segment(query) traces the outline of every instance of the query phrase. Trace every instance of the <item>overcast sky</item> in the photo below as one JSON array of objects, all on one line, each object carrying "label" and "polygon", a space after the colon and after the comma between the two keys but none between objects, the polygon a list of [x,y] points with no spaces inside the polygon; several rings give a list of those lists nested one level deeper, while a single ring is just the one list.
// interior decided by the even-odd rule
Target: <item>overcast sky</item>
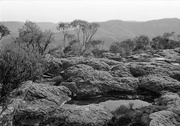
[{"label": "overcast sky", "polygon": [[0,21],[23,21],[29,20],[39,22],[52,22],[56,23],[60,21],[69,22],[75,19],[81,19],[89,21],[104,21],[116,19],[128,21],[144,21],[156,19],[167,18],[180,18],[180,1],[172,0],[143,0],[139,1],[135,0],[129,1],[131,0],[73,0],[18,0],[20,1],[12,0],[0,0]]}]

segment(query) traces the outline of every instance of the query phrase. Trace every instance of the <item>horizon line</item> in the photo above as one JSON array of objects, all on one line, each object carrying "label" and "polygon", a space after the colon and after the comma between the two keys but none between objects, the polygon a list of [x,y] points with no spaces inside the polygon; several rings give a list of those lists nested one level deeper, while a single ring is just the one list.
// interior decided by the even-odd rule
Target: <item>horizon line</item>
[{"label": "horizon line", "polygon": [[[111,19],[104,21],[87,21],[89,22],[104,22],[113,21],[117,21],[132,22],[146,22],[159,20],[168,19],[176,19],[180,20],[180,18],[176,17],[171,17],[173,18],[168,17],[167,18],[163,18],[153,19],[143,21],[131,20],[127,20],[115,19]],[[37,23],[51,23],[58,24],[60,22],[65,22],[69,23],[69,21],[63,21],[55,22],[51,21],[53,22],[49,21],[40,21],[36,22],[38,21],[34,21],[27,19],[25,21],[11,20],[12,21],[6,20],[8,21],[1,21],[0,19],[0,22],[18,22],[25,23],[27,21],[31,21]],[[73,19],[76,20],[83,20],[85,19]],[[88,20],[85,20],[86,21]]]}]

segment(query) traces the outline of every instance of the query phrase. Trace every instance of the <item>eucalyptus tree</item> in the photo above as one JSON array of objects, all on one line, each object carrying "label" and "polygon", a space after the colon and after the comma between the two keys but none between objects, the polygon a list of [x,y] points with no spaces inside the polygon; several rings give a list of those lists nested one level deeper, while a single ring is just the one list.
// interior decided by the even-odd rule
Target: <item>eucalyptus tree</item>
[{"label": "eucalyptus tree", "polygon": [[2,24],[0,24],[0,40],[4,37],[11,34],[10,33],[10,32],[8,28]]},{"label": "eucalyptus tree", "polygon": [[88,50],[88,49],[92,47],[91,44],[94,40],[94,37],[97,31],[100,26],[100,25],[96,23],[92,23],[82,20],[75,20],[69,23],[65,23],[63,22],[59,23],[57,29],[61,31],[62,31],[63,35],[63,45],[65,50],[66,44],[66,40],[70,41],[69,42],[68,49],[69,50],[71,46],[72,51],[74,47],[75,49],[76,50],[80,52],[77,54],[82,54]]},{"label": "eucalyptus tree", "polygon": [[[95,34],[100,26],[100,25],[96,23],[92,23],[82,20],[75,20],[71,22],[71,24],[74,29],[77,36],[77,41],[80,41],[78,42],[82,41],[81,50],[82,54],[90,47],[91,43],[93,40],[93,38]],[[82,38],[80,38],[81,36],[82,34]]]},{"label": "eucalyptus tree", "polygon": [[133,41],[135,42],[136,46],[134,50],[134,51],[139,50],[146,50],[150,45],[150,40],[148,36],[144,35],[140,35],[140,36],[135,37]]},{"label": "eucalyptus tree", "polygon": [[170,49],[175,48],[180,46],[180,35],[175,35],[175,33],[173,32],[169,33],[165,33],[161,36],[157,36],[152,39],[151,46],[152,48],[157,50],[160,49]]},{"label": "eucalyptus tree", "polygon": [[69,33],[69,31],[71,28],[71,24],[70,23],[66,23],[62,22],[58,24],[57,29],[61,31],[62,31],[63,37],[63,46],[65,49],[66,43],[66,38]]},{"label": "eucalyptus tree", "polygon": [[36,51],[41,54],[44,54],[46,50],[47,50],[49,46],[54,40],[54,33],[49,30],[42,31],[38,25],[34,22],[30,21],[26,21],[23,27],[19,29],[19,36],[16,41],[16,42],[20,43],[25,47],[31,49],[32,51]]},{"label": "eucalyptus tree", "polygon": [[[88,22],[87,21],[81,20],[75,20],[71,22],[71,26],[74,28],[75,33],[77,37],[77,41],[80,42],[80,38],[81,32],[83,37],[84,37],[86,26],[87,28]],[[84,43],[84,38],[82,40]]]}]

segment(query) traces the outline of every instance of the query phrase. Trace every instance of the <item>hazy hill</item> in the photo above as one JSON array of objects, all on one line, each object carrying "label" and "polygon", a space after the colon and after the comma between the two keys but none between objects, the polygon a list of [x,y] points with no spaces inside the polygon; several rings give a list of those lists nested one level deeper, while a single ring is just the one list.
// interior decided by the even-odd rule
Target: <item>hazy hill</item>
[{"label": "hazy hill", "polygon": [[[143,22],[135,22],[116,20],[112,20],[104,22],[96,22],[100,24],[100,26],[101,26],[97,33],[95,37],[98,39],[104,40],[105,41],[105,45],[106,47],[110,45],[112,42],[117,41],[121,41],[128,38],[132,38],[139,35],[147,35],[151,38],[158,35],[161,35],[166,32],[171,32],[173,31],[177,33],[178,34],[180,34],[180,19],[174,18],[168,18],[170,19],[165,19],[155,20]],[[56,41],[55,44],[61,42],[62,35],[61,34],[56,28],[57,24],[49,22],[37,22],[38,26],[41,27],[42,30],[46,30],[47,29],[52,31],[55,32]],[[10,21],[12,22],[0,22],[1,23],[2,23],[9,28],[13,36],[14,36],[18,35],[17,30],[22,27],[24,23],[22,22],[16,22]],[[3,39],[6,40],[7,40],[7,38]]]}]

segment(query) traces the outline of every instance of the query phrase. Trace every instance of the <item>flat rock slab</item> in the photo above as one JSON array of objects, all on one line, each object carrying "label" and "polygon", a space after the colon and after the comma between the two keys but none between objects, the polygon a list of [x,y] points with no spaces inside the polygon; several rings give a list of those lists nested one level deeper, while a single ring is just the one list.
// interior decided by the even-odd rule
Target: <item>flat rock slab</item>
[{"label": "flat rock slab", "polygon": [[102,126],[106,124],[112,117],[112,113],[111,115],[110,111],[106,110],[103,105],[91,104],[89,105],[73,107],[69,107],[63,106],[55,111],[54,112],[53,114],[49,116],[49,117],[45,123],[43,124],[51,124],[54,126],[62,125],[71,126]]}]

